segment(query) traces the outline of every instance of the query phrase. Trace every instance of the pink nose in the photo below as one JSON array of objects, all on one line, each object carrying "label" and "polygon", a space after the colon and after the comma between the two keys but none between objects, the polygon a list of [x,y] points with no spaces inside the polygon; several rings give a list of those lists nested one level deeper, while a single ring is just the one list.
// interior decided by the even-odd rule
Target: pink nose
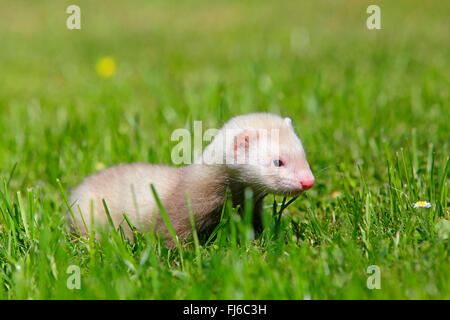
[{"label": "pink nose", "polygon": [[304,179],[300,181],[301,185],[304,190],[311,188],[314,184],[315,181],[314,178],[307,178],[309,179]]}]

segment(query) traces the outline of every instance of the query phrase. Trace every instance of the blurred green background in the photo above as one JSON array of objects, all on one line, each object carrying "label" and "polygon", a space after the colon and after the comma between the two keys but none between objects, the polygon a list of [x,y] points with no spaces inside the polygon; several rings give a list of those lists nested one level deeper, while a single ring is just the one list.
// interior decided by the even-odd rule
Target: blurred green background
[{"label": "blurred green background", "polygon": [[[0,5],[0,73],[1,147],[0,169],[8,171],[17,160],[23,164],[17,168],[27,178],[26,183],[53,181],[56,177],[84,174],[93,170],[93,157],[109,165],[119,161],[148,160],[154,156],[161,162],[168,162],[170,133],[176,128],[192,124],[192,119],[205,121],[204,126],[219,126],[232,116],[253,111],[269,111],[292,117],[309,153],[321,152],[323,157],[311,165],[319,168],[337,165],[350,154],[355,161],[370,155],[372,141],[386,140],[395,149],[404,145],[404,139],[411,136],[412,128],[417,127],[420,145],[435,144],[443,151],[448,150],[448,80],[449,68],[448,21],[449,4],[445,1],[381,1],[382,31],[366,29],[366,8],[372,2],[360,1],[187,1],[131,1],[77,2],[81,9],[82,30],[66,29],[66,9],[71,1],[3,1]],[[111,79],[103,79],[94,72],[97,61],[104,56],[114,57],[118,69]],[[130,138],[137,114],[140,122],[140,141]],[[382,164],[373,159],[375,165],[366,169],[376,171]],[[120,135],[118,145],[111,146],[114,134]],[[117,155],[110,148],[124,149]],[[145,144],[147,148],[136,146],[137,142]],[[43,156],[48,162],[37,163]]]},{"label": "blurred green background", "polygon": [[[0,4],[0,178],[8,180],[9,200],[0,200],[4,228],[0,232],[1,267],[3,297],[16,298],[200,298],[449,298],[448,240],[442,240],[433,229],[439,219],[448,221],[445,165],[449,152],[449,1],[252,1],[202,1],[186,0],[164,1],[21,1],[3,0]],[[306,230],[299,251],[289,251],[292,258],[262,258],[262,251],[246,259],[241,252],[224,260],[237,270],[220,269],[221,261],[211,248],[205,250],[204,284],[197,283],[194,271],[172,283],[171,267],[161,267],[160,279],[165,279],[167,291],[130,289],[125,275],[120,290],[111,289],[107,283],[116,271],[105,272],[106,266],[91,264],[92,281],[85,280],[85,291],[67,293],[63,284],[50,281],[56,270],[63,272],[67,258],[85,265],[88,255],[64,237],[63,224],[53,221],[47,232],[60,232],[44,247],[24,241],[13,254],[6,214],[18,206],[14,194],[31,186],[41,207],[39,215],[59,215],[64,212],[63,201],[55,180],[59,177],[68,191],[84,177],[104,166],[136,161],[170,164],[171,134],[178,127],[192,127],[192,120],[203,120],[203,128],[218,127],[235,115],[256,111],[268,111],[291,117],[305,148],[317,182],[307,196],[296,201],[290,213]],[[365,267],[374,261],[392,268],[381,292],[369,292],[365,286]],[[368,194],[373,194],[376,226],[367,236],[375,242],[369,247],[359,226],[350,220],[365,213],[362,203]],[[372,3],[381,7],[381,30],[368,30],[366,9]],[[66,7],[76,3],[81,9],[81,30],[68,30]],[[96,64],[104,57],[112,57],[117,67],[112,77],[103,79],[96,71]],[[434,200],[432,214],[416,217],[410,206],[416,200]],[[410,195],[397,208],[389,197],[392,183],[396,183],[397,192]],[[326,273],[314,274],[324,266],[323,261],[340,277],[328,282]],[[55,257],[58,249],[62,258],[33,260],[33,252],[45,252],[46,257]],[[344,250],[346,259],[338,258],[329,252],[334,245]],[[152,275],[144,272],[135,277],[151,284]],[[27,279],[14,268],[15,264],[30,272]],[[252,268],[259,263],[268,263],[272,270]],[[411,189],[408,167],[417,185]],[[139,249],[133,248],[132,258],[139,259]],[[358,265],[358,280],[351,276]],[[391,182],[392,174],[397,174],[398,182]],[[412,234],[404,230],[410,221]],[[296,291],[289,287],[291,283],[298,283]]]}]

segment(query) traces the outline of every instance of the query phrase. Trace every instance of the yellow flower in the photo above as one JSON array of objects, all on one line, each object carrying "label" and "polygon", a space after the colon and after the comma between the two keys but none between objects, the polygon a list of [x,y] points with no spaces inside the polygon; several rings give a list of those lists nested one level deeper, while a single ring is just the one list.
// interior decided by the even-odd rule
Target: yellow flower
[{"label": "yellow flower", "polygon": [[95,166],[96,170],[99,171],[100,171],[105,168],[105,165],[101,162],[97,162]]},{"label": "yellow flower", "polygon": [[431,204],[429,202],[425,201],[419,201],[415,203],[414,203],[413,207],[416,208],[430,208],[431,206]]},{"label": "yellow flower", "polygon": [[115,74],[116,66],[114,59],[110,57],[103,57],[97,62],[96,66],[96,70],[99,75],[104,78],[108,78]]}]

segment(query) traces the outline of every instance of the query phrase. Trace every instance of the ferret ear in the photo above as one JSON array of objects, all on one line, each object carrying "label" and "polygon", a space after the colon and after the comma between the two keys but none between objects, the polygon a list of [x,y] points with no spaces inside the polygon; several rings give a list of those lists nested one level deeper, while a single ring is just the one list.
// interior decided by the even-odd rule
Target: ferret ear
[{"label": "ferret ear", "polygon": [[292,127],[292,121],[289,117],[285,117],[287,118],[284,118],[284,122],[289,126]]},{"label": "ferret ear", "polygon": [[250,144],[254,143],[258,140],[259,134],[257,130],[253,128],[248,128],[243,130],[236,135],[234,139],[233,148],[235,157],[237,157],[238,151],[242,149],[248,152],[250,145]]}]

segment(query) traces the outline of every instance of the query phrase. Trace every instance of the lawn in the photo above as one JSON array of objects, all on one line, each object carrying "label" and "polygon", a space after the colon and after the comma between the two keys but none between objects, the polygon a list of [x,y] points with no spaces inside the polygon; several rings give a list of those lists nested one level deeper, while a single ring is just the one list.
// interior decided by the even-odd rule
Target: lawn
[{"label": "lawn", "polygon": [[[449,220],[448,202],[450,45],[448,23],[450,4],[444,1],[249,1],[180,1],[76,1],[81,9],[81,30],[66,29],[67,8],[73,1],[47,1],[3,0],[0,9],[0,299],[450,299]],[[64,196],[86,176],[111,165],[139,161],[171,165],[171,133],[178,128],[192,128],[194,119],[203,121],[203,128],[218,128],[230,117],[255,111],[270,112],[290,117],[306,151],[317,184],[278,215],[283,198],[266,197],[264,214],[268,218],[264,232],[254,238],[246,219],[241,219],[227,202],[219,232],[206,243],[190,242],[177,249],[168,250],[152,233],[136,233],[134,244],[122,239],[117,230],[106,230],[99,241],[71,234],[65,222],[66,205]],[[366,29],[366,9],[371,3],[381,6],[381,30]],[[116,67],[111,77],[101,76],[95,66],[103,57],[111,57]],[[72,287],[74,271],[80,270],[80,288]],[[420,200],[430,202],[431,208],[414,208]],[[374,276],[379,276],[379,289],[372,287]]]}]

